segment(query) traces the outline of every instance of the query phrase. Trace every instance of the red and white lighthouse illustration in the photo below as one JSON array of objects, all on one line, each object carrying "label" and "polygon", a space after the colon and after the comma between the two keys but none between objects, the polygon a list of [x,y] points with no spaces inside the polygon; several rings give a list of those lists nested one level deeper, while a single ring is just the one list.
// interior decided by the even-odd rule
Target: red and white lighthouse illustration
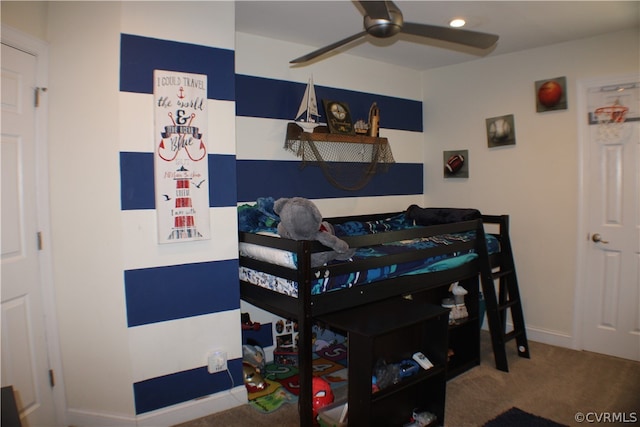
[{"label": "red and white lighthouse illustration", "polygon": [[190,182],[194,175],[182,166],[176,173],[174,178],[175,184],[175,207],[173,211],[174,225],[169,238],[170,240],[177,239],[187,239],[197,237],[202,237],[202,234],[198,232],[195,222],[195,212],[192,205],[192,201],[190,193]]}]

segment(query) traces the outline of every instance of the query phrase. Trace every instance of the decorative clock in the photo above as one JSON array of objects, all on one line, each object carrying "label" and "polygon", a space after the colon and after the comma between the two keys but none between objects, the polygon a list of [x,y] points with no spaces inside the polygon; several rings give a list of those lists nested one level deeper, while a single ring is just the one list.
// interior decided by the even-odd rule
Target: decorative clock
[{"label": "decorative clock", "polygon": [[353,125],[349,108],[347,104],[343,102],[323,100],[328,127],[331,133],[346,134],[356,134]]}]

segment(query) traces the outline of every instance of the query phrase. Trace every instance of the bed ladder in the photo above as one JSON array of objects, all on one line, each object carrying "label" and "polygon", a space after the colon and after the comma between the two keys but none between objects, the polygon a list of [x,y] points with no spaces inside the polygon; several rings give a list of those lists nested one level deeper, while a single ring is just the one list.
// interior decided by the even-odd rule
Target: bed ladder
[{"label": "bed ladder", "polygon": [[[497,369],[508,372],[508,364],[506,352],[506,342],[516,339],[517,349],[519,357],[530,358],[521,299],[518,284],[512,248],[509,236],[509,215],[482,215],[483,224],[499,224],[499,234],[493,234],[500,241],[500,253],[487,257],[491,261],[482,263],[481,270],[481,280],[495,361]],[[513,328],[507,332],[507,321],[510,312]]]}]

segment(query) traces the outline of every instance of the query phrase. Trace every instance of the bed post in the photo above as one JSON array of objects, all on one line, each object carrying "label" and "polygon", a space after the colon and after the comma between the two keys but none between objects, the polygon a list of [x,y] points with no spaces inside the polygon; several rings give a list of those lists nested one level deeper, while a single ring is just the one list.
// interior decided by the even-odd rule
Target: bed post
[{"label": "bed post", "polygon": [[312,330],[311,283],[310,279],[311,259],[311,241],[300,241],[298,251],[303,256],[299,259],[298,280],[298,298],[303,299],[299,301],[297,317],[299,331],[298,344],[299,384],[299,404],[300,425],[304,427],[313,425],[312,398]]}]

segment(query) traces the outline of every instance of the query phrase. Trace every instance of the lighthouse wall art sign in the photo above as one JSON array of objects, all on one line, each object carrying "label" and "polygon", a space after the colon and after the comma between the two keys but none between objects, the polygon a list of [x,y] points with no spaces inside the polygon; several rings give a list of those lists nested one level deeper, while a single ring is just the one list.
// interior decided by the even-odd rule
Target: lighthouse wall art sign
[{"label": "lighthouse wall art sign", "polygon": [[207,91],[207,76],[203,75],[160,70],[154,70],[155,134],[154,172],[155,184],[155,196],[159,243],[171,243],[210,239],[209,197],[207,144],[208,132]]}]

